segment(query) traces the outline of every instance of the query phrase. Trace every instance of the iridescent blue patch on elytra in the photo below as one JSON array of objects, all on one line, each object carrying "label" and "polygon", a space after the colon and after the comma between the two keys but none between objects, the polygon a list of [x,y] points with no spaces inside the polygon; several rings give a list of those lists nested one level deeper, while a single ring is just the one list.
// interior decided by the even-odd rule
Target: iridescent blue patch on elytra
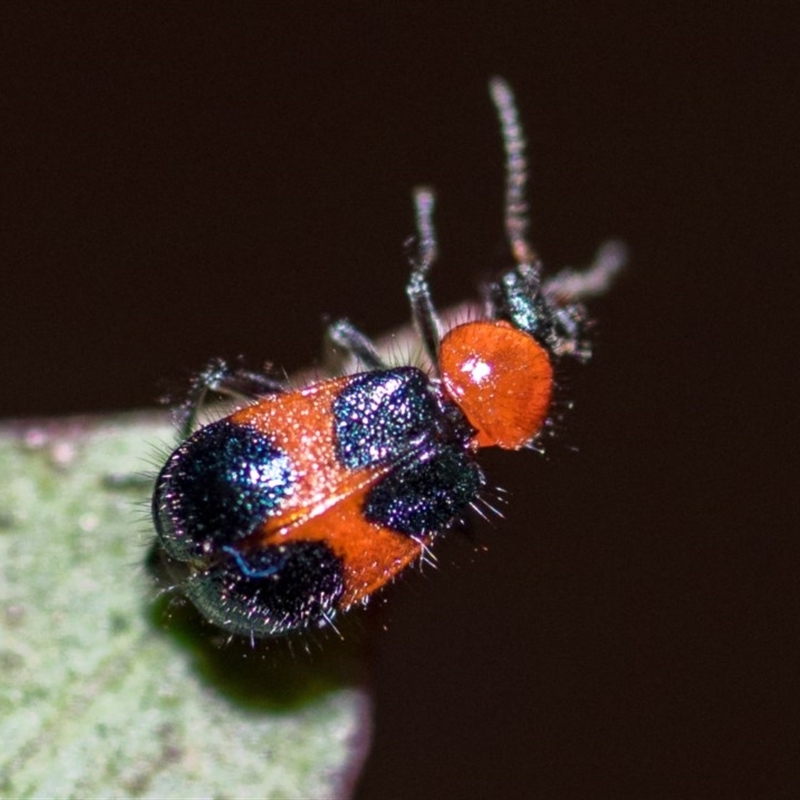
[{"label": "iridescent blue patch on elytra", "polygon": [[364,517],[374,523],[411,536],[420,536],[437,532],[451,524],[476,496],[484,482],[483,473],[468,452],[452,447],[440,447],[394,470],[381,480],[369,493],[363,508]]},{"label": "iridescent blue patch on elytra", "polygon": [[336,604],[343,592],[343,570],[341,561],[324,542],[295,541],[242,553],[224,547],[230,557],[215,564],[207,570],[193,573],[184,588],[187,595],[208,620],[233,633],[261,636],[278,636],[301,628],[320,627],[330,621],[336,610]]},{"label": "iridescent blue patch on elytra", "polygon": [[428,434],[436,432],[441,416],[435,400],[429,390],[429,382],[424,373],[412,366],[394,369],[370,372],[352,377],[333,403],[337,456],[346,467],[354,469],[394,459],[406,453]]},{"label": "iridescent blue patch on elytra", "polygon": [[236,424],[224,419],[200,429],[173,453],[159,476],[153,503],[158,532],[163,545],[170,555],[181,560],[201,556],[220,546],[232,544],[247,536],[275,510],[283,498],[292,491],[296,479],[289,456],[274,445],[268,437],[251,427]]}]

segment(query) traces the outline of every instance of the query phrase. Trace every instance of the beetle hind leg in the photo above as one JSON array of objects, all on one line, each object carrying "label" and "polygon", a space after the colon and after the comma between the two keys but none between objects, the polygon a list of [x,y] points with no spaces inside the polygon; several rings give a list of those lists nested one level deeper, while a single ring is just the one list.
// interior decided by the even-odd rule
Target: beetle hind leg
[{"label": "beetle hind leg", "polygon": [[196,427],[198,417],[206,403],[209,394],[216,394],[234,400],[251,400],[272,394],[285,392],[287,388],[285,383],[274,378],[265,373],[241,368],[231,368],[223,359],[212,359],[204,369],[193,378],[188,394],[178,410],[177,417],[181,439],[187,438]]}]

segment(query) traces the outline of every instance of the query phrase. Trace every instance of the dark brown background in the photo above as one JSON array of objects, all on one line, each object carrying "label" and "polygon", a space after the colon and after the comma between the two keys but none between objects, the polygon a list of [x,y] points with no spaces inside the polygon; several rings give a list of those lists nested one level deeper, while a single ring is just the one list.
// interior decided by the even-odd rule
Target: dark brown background
[{"label": "dark brown background", "polygon": [[2,414],[23,416],[144,407],[212,355],[273,359],[291,371],[317,358],[323,314],[346,314],[373,333],[405,321],[403,238],[413,229],[408,190],[423,180],[437,187],[442,258],[435,275],[436,296],[443,305],[464,298],[493,261],[501,231],[502,157],[485,81],[498,72],[515,86],[532,149],[534,239],[549,265],[583,263],[602,239],[619,234],[632,245],[633,263],[612,294],[593,306],[600,323],[596,359],[573,386],[578,408],[563,436],[581,452],[549,463],[521,453],[487,458],[491,478],[514,495],[503,523],[475,526],[480,553],[458,536],[442,549],[442,570],[400,585],[374,644],[378,711],[375,748],[358,797],[682,798],[797,797],[795,686],[797,625],[792,520],[797,528],[795,354],[797,257],[786,236],[797,224],[797,140],[788,126],[799,105],[787,57],[798,43],[798,27],[768,6],[739,17],[731,4],[660,4],[529,3],[351,4],[337,13],[329,4],[16,2],[2,3]]}]

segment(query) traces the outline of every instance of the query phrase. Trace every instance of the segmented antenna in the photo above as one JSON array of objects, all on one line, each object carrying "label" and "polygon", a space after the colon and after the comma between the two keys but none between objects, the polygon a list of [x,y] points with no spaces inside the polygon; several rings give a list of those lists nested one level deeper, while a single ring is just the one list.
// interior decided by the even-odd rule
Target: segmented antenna
[{"label": "segmented antenna", "polygon": [[565,268],[544,282],[542,289],[545,295],[562,303],[571,303],[604,294],[628,260],[628,250],[623,241],[611,240],[602,245],[598,250],[593,261],[587,268],[580,270]]},{"label": "segmented antenna", "polygon": [[508,84],[502,78],[496,77],[491,80],[489,85],[491,96],[498,113],[506,158],[506,178],[505,223],[509,245],[513,255],[518,264],[532,266],[539,259],[528,243],[526,236],[529,222],[527,217],[528,205],[524,195],[528,177],[525,150],[526,144],[520,123],[514,95]]}]

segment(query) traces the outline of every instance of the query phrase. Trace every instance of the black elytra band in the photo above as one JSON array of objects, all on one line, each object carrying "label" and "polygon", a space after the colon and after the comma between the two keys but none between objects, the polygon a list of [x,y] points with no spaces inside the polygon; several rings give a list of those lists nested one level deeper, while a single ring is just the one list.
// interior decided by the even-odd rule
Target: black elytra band
[{"label": "black elytra band", "polygon": [[236,542],[250,534],[294,487],[296,480],[290,457],[274,445],[269,438],[253,428],[223,419],[200,429],[173,453],[159,476],[154,497],[154,514],[161,543],[172,557],[185,560]]},{"label": "black elytra band", "polygon": [[229,558],[191,576],[182,589],[206,619],[231,632],[245,635],[278,636],[302,628],[315,628],[326,624],[333,616],[344,588],[342,563],[325,543],[314,541],[294,541],[257,550]]},{"label": "black elytra band", "polygon": [[466,446],[468,426],[453,420],[452,413],[444,414],[430,390],[430,383],[424,373],[412,366],[354,376],[333,403],[337,455],[345,466],[355,469],[394,461],[394,468],[369,491],[362,511],[368,520],[392,530],[418,538],[446,527],[454,520],[476,495],[483,483],[483,475]]}]

